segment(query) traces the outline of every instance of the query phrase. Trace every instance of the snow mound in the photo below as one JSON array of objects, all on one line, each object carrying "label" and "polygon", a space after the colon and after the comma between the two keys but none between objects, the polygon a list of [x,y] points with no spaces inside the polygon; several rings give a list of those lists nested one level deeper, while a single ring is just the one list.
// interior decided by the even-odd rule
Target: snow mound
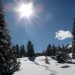
[{"label": "snow mound", "polygon": [[44,56],[38,56],[40,57],[36,57],[35,61],[37,64],[44,65],[50,65],[54,66],[57,65],[57,61],[52,59],[52,58],[47,56],[47,58],[50,64],[46,64],[45,60],[46,62],[46,57]]},{"label": "snow mound", "polygon": [[[38,61],[45,61],[46,57],[44,56],[39,56],[38,58],[37,56],[35,60]],[[48,57],[47,57],[49,61],[54,60],[52,58]]]},{"label": "snow mound", "polygon": [[28,57],[24,57],[22,58],[18,58],[18,60],[25,61],[29,60]]}]

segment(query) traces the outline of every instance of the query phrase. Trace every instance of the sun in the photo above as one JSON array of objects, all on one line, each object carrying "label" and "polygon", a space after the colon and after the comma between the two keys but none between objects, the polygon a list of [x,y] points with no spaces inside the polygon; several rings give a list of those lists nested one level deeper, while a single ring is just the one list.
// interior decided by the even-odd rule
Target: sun
[{"label": "sun", "polygon": [[41,19],[40,18],[38,15],[39,11],[38,10],[34,3],[35,2],[30,1],[26,2],[27,1],[18,1],[20,2],[15,1],[14,7],[14,11],[15,11],[18,18],[18,21],[25,21],[26,24],[31,23],[35,20],[37,19]]},{"label": "sun", "polygon": [[19,11],[23,17],[24,16],[29,17],[32,13],[33,12],[32,9],[32,4],[22,4],[19,9]]},{"label": "sun", "polygon": [[23,3],[19,5],[17,9],[17,12],[19,12],[21,16],[20,15],[21,18],[25,17],[28,18],[33,15],[34,11],[33,10],[33,4],[31,3],[26,3],[28,4]]}]

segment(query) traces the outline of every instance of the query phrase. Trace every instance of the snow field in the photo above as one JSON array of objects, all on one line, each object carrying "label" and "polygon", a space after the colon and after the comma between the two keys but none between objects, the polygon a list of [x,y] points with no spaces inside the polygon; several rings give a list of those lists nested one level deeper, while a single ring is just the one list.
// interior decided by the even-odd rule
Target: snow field
[{"label": "snow field", "polygon": [[45,61],[46,57],[44,56],[38,56],[40,57],[35,57],[37,58],[33,61],[35,62],[30,61],[27,57],[23,58],[19,58],[19,59],[21,63],[20,70],[14,73],[13,75],[75,75],[75,62],[74,64],[75,60],[73,60],[73,63],[68,63],[62,64],[56,63],[58,62],[49,57],[48,58],[50,64],[46,64]]}]

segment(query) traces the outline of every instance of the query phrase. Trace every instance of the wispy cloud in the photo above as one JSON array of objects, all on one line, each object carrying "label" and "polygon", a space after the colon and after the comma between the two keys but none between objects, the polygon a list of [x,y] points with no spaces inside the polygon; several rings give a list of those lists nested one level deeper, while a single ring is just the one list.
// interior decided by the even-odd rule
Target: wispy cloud
[{"label": "wispy cloud", "polygon": [[55,33],[55,38],[57,38],[59,40],[63,40],[69,38],[73,37],[72,36],[72,33],[70,31],[66,31],[60,30],[56,32]]}]

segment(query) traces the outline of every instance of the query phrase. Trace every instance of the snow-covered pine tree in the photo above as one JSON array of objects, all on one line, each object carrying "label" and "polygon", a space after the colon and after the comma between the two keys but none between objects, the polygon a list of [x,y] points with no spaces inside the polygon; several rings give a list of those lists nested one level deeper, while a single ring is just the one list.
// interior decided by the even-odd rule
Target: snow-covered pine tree
[{"label": "snow-covered pine tree", "polygon": [[75,17],[74,20],[72,32],[73,38],[72,44],[72,48],[73,52],[72,57],[73,58],[75,59]]},{"label": "snow-covered pine tree", "polygon": [[[12,72],[13,71],[11,71],[14,66],[16,66],[17,62],[14,56],[13,57],[13,53],[11,49],[10,51],[11,41],[10,43],[11,37],[9,35],[8,28],[7,30],[7,25],[5,21],[4,16],[2,5],[2,4],[1,0],[0,1],[0,75],[8,75],[8,74]],[[10,75],[11,75],[12,74],[10,74]]]},{"label": "snow-covered pine tree", "polygon": [[14,44],[11,48],[12,51],[15,58],[16,57],[17,59],[17,53],[16,46]]},{"label": "snow-covered pine tree", "polygon": [[59,44],[58,49],[56,55],[56,59],[59,63],[63,63],[67,62],[68,58],[69,60],[69,56],[68,53],[64,50],[66,49],[64,45],[63,45],[61,48]]}]

